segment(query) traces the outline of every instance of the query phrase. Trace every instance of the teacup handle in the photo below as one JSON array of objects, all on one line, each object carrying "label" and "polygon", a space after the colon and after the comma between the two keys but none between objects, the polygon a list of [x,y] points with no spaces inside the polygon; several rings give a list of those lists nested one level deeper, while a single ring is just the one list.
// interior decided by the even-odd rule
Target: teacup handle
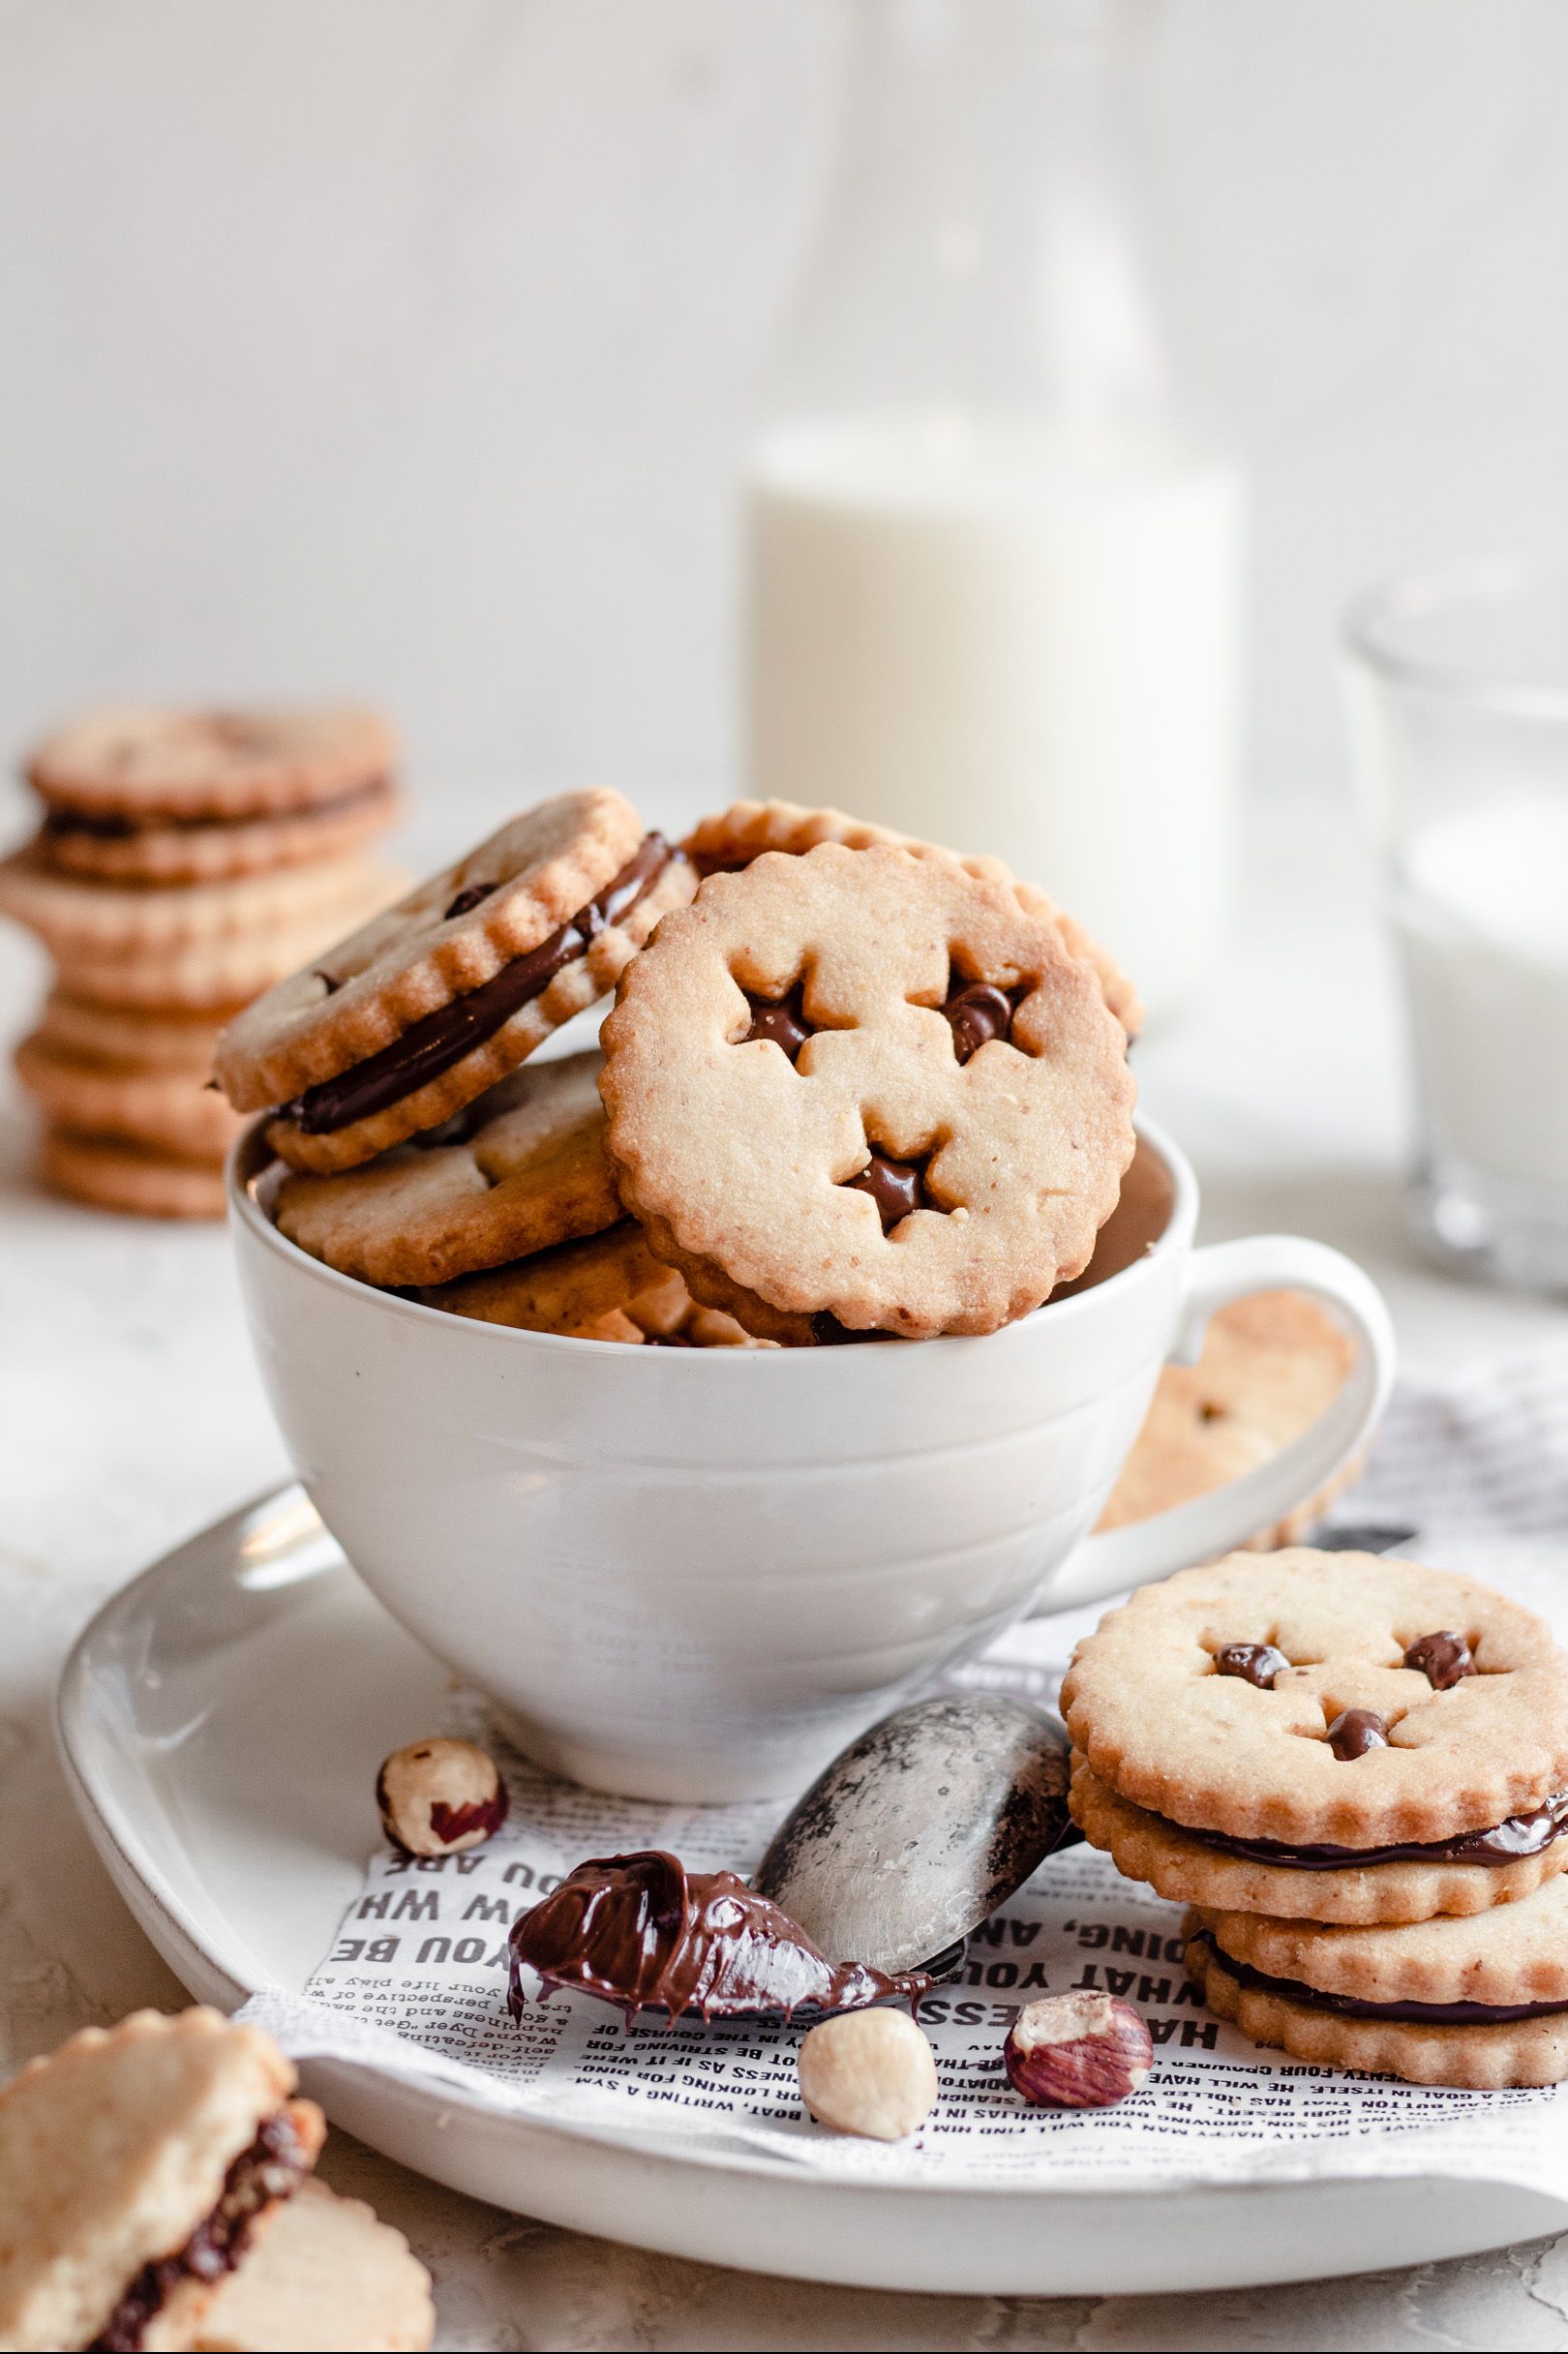
[{"label": "teacup handle", "polygon": [[1306,1433],[1269,1461],[1209,1494],[1120,1528],[1086,1538],[1053,1578],[1036,1607],[1037,1616],[1088,1603],[1221,1554],[1298,1507],[1348,1462],[1377,1423],[1393,1383],[1397,1349],[1388,1310],[1376,1285],[1352,1260],[1325,1244],[1292,1236],[1258,1236],[1195,1250],[1187,1267],[1180,1318],[1167,1361],[1191,1365],[1198,1358],[1209,1317],[1225,1304],[1259,1291],[1288,1287],[1316,1295],[1348,1326],[1357,1352],[1347,1379],[1322,1415]]}]

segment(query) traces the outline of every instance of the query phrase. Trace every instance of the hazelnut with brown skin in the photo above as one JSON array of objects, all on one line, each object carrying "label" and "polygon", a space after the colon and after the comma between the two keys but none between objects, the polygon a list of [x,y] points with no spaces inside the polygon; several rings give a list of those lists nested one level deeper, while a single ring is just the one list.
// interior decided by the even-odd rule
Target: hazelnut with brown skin
[{"label": "hazelnut with brown skin", "polygon": [[1016,2091],[1032,2104],[1084,2108],[1111,2105],[1137,2090],[1152,2071],[1153,2042],[1144,2020],[1130,2004],[1101,1992],[1083,1990],[1049,1997],[1023,2007],[1003,2046],[1006,2070]]},{"label": "hazelnut with brown skin", "polygon": [[888,2141],[902,2139],[923,2121],[937,2101],[938,2088],[933,2052],[925,2036],[908,2013],[888,2008],[868,2008],[825,2019],[809,2031],[800,2046],[798,2063],[802,2099],[819,2122],[840,2132]]},{"label": "hazelnut with brown skin", "polygon": [[377,1778],[377,1798],[386,1838],[406,1853],[420,1857],[437,1857],[476,1848],[491,1836],[507,1818],[508,1795],[494,1761],[478,1745],[455,1738],[434,1737],[403,1747],[385,1759]]}]

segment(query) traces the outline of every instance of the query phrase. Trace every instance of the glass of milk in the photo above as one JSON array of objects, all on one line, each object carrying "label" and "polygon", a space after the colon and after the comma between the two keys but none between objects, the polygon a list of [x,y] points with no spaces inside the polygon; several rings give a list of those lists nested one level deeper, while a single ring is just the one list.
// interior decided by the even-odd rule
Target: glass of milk
[{"label": "glass of milk", "polygon": [[1354,755],[1374,834],[1406,992],[1422,1136],[1412,1203],[1420,1231],[1449,1260],[1523,1285],[1568,1292],[1568,565],[1501,558],[1412,576],[1369,594],[1347,619],[1346,678]]},{"label": "glass of milk", "polygon": [[747,766],[753,794],[832,805],[962,850],[1001,855],[1108,943],[1159,1015],[1191,989],[1221,937],[1232,881],[1241,690],[1245,514],[1241,474],[1201,421],[1158,128],[1158,0],[859,0],[835,182],[747,469]]}]

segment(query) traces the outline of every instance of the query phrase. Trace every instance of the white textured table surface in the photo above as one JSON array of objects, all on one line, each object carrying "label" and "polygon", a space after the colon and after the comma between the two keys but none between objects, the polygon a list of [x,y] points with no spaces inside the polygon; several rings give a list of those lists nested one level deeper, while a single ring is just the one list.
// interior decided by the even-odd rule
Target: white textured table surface
[{"label": "white textured table surface", "polygon": [[[68,1641],[98,1600],[149,1559],[286,1469],[250,1361],[222,1232],[143,1225],[56,1205],[32,1189],[29,1119],[12,1095],[0,1093],[0,2075],[84,2023],[184,1998],[115,1896],[70,1807],[54,1758],[48,1721],[53,1679]],[[322,2169],[336,2186],[369,2197],[407,2232],[437,2279],[442,2348],[1307,2348],[1568,2347],[1568,2238],[1418,2271],[1302,2287],[1201,2296],[1064,2300],[944,2299],[810,2287],[654,2257],[511,2218],[428,2185],[337,2135]],[[1398,1177],[1402,1117],[1399,1033],[1382,951],[1357,892],[1353,845],[1333,816],[1272,818],[1253,842],[1240,936],[1201,1009],[1137,1051],[1143,1097],[1189,1145],[1205,1187],[1205,1237],[1277,1228],[1321,1236],[1354,1253],[1387,1288],[1410,1371],[1432,1373],[1568,1333],[1568,1309],[1460,1285],[1420,1266],[1402,1236]],[[24,1029],[43,970],[28,942],[0,929],[0,1039]]]}]

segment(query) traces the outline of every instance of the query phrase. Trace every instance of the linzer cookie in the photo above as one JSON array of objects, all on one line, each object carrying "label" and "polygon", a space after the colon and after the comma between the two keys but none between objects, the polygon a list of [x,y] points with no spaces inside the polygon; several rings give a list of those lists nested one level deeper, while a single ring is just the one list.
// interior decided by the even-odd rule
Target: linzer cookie
[{"label": "linzer cookie", "polygon": [[[1101,1528],[1117,1528],[1205,1494],[1263,1464],[1309,1429],[1342,1389],[1355,1358],[1349,1336],[1312,1299],[1300,1292],[1272,1290],[1230,1303],[1211,1317],[1198,1365],[1163,1367],[1147,1418],[1102,1515]],[[1292,1543],[1309,1531],[1354,1471],[1353,1466],[1252,1542],[1263,1551]]]},{"label": "linzer cookie", "polygon": [[603,1036],[607,1143],[623,1199],[695,1293],[766,1337],[796,1343],[850,1332],[987,1333],[1033,1308],[1086,1264],[1134,1148],[1125,1038],[1088,967],[1068,953],[1056,923],[1025,911],[1007,877],[974,875],[948,859],[828,843],[798,856],[764,855],[739,872],[715,873],[628,969]]},{"label": "linzer cookie", "polygon": [[209,1011],[177,1007],[129,1007],[104,1003],[55,987],[46,997],[35,1036],[58,1051],[137,1069],[185,1070],[208,1077],[218,1036],[241,1009],[238,1003]]},{"label": "linzer cookie", "polygon": [[389,783],[377,781],[317,808],[274,817],[226,821],[193,818],[149,821],[66,809],[49,810],[45,819],[42,840],[52,865],[58,870],[103,882],[149,886],[191,885],[222,880],[345,856],[367,845],[387,830],[398,814],[397,799]]},{"label": "linzer cookie", "polygon": [[1079,1646],[1063,1688],[1063,1710],[1078,1752],[1072,1811],[1091,1841],[1166,1895],[1324,1921],[1381,1922],[1477,1912],[1524,1895],[1568,1864],[1568,1660],[1534,1613],[1473,1581],[1382,1556],[1291,1549],[1267,1556],[1240,1553],[1139,1591]]},{"label": "linzer cookie", "polygon": [[[778,800],[764,802],[742,800],[700,822],[684,845],[700,875],[741,868],[768,852],[800,855],[826,841],[858,849],[881,845],[898,847],[921,857],[957,857],[953,853],[829,808],[811,808]],[[974,856],[957,860],[968,871],[1010,881],[1027,911],[1056,921],[1070,954],[1090,963],[1098,975],[1107,1004],[1131,1038],[1140,1031],[1144,1010],[1136,988],[1112,955],[1035,885],[1016,880],[999,859]]]},{"label": "linzer cookie", "polygon": [[475,1319],[575,1338],[686,1347],[763,1346],[731,1316],[694,1302],[679,1273],[653,1256],[638,1224],[625,1219],[611,1230],[422,1293],[425,1304]]},{"label": "linzer cookie", "polygon": [[293,2194],[314,2165],[325,2130],[319,2109],[294,2097],[295,2069],[264,2036],[199,2007],[169,2018],[144,2010],[110,2030],[85,2029],[49,2057],[27,2066],[0,2094],[0,2345],[14,2349],[195,2347],[214,2342],[201,2335],[202,2319],[224,2274],[243,2262],[252,2233],[270,2210]]},{"label": "linzer cookie", "polygon": [[357,881],[347,901],[292,917],[284,912],[249,928],[174,945],[164,943],[102,947],[85,941],[57,954],[60,986],[73,996],[126,1009],[208,1011],[243,1005],[288,975],[338,937],[346,921],[358,923],[381,912],[406,886],[406,877],[395,868],[360,860]]},{"label": "linzer cookie", "polygon": [[1518,1901],[1464,1918],[1432,1918],[1391,1928],[1330,1927],[1209,1908],[1190,1911],[1185,1924],[1188,1969],[1211,2008],[1254,2039],[1312,2063],[1396,2074],[1413,2082],[1488,2090],[1556,2083],[1568,2076],[1568,1881],[1558,1877]]},{"label": "linzer cookie", "polygon": [[664,914],[692,896],[691,867],[615,792],[592,789],[540,804],[248,1009],[220,1042],[217,1071],[238,1109],[282,1106],[269,1133],[278,1153],[301,1169],[347,1169],[450,1117],[520,1065],[557,1026],[602,996]]},{"label": "linzer cookie", "polygon": [[1336,1846],[1227,1841],[1136,1806],[1098,1777],[1080,1757],[1074,1762],[1071,1811],[1088,1843],[1109,1854],[1123,1876],[1148,1883],[1162,1897],[1242,1911],[1342,1923],[1411,1922],[1439,1915],[1469,1915],[1526,1896],[1568,1865],[1567,1800],[1559,1796],[1479,1833],[1462,1833],[1445,1840],[1387,1843],[1364,1855]]},{"label": "linzer cookie", "polygon": [[380,1285],[437,1285],[612,1226],[624,1217],[602,1146],[604,1116],[597,1086],[600,1055],[588,1052],[554,1062],[530,1063],[470,1104],[452,1123],[360,1168],[330,1175],[290,1174],[279,1189],[273,1216],[288,1239],[336,1269]]},{"label": "linzer cookie", "polygon": [[135,706],[99,710],[68,724],[41,743],[26,763],[27,779],[50,810],[136,826],[198,822],[243,822],[340,807],[347,797],[387,786],[397,757],[393,733],[377,713],[353,707],[283,709],[202,709],[165,706]]},{"label": "linzer cookie", "polygon": [[221,1095],[206,1087],[202,1075],[189,1068],[163,1069],[126,1062],[113,1057],[76,1053],[57,1045],[41,1030],[20,1042],[14,1062],[21,1084],[54,1121],[77,1132],[145,1144],[193,1159],[221,1161],[238,1132],[240,1121]]},{"label": "linzer cookie", "polygon": [[185,1157],[154,1145],[78,1132],[55,1123],[45,1130],[41,1146],[41,1174],[49,1190],[84,1205],[137,1216],[173,1219],[221,1219],[226,1209],[224,1170],[221,1159]]},{"label": "linzer cookie", "polygon": [[0,862],[0,911],[32,929],[65,969],[78,956],[88,960],[145,958],[148,962],[238,940],[255,941],[279,926],[328,925],[362,907],[374,871],[357,856],[325,859],[277,871],[188,886],[138,886],[103,882],[59,872],[44,845],[37,840]]},{"label": "linzer cookie", "polygon": [[396,747],[385,724],[373,713],[346,709],[312,711],[214,711],[154,709],[101,712],[62,730],[33,755],[28,775],[46,805],[38,849],[54,870],[109,883],[158,886],[201,884],[345,857],[383,832],[398,813],[392,774]]}]

